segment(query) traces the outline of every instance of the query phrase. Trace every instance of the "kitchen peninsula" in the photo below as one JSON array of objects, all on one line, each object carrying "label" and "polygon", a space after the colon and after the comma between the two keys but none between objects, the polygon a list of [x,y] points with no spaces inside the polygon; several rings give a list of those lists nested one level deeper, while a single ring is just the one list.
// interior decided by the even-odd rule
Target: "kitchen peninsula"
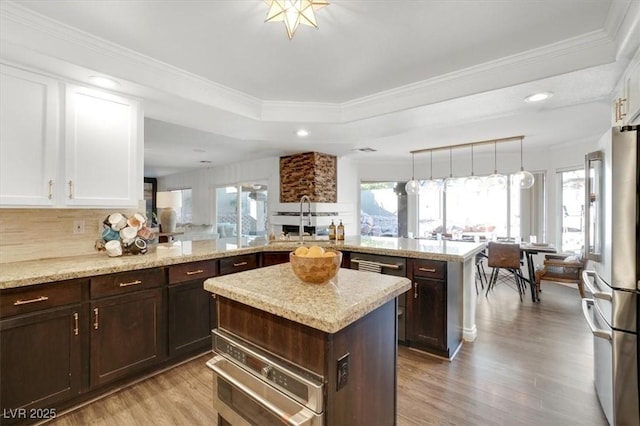
[{"label": "kitchen peninsula", "polygon": [[[78,404],[211,349],[211,330],[217,327],[216,303],[204,286],[204,280],[213,277],[234,279],[230,274],[260,268],[255,273],[288,271],[289,265],[267,268],[288,260],[288,253],[297,247],[296,242],[267,243],[262,239],[235,239],[185,242],[156,245],[145,255],[110,258],[104,252],[83,256],[3,263],[0,268],[0,336],[2,340],[0,393],[3,412],[21,412],[9,410],[55,407],[60,410]],[[474,257],[485,246],[477,243],[378,237],[353,237],[335,245],[344,255],[338,279],[364,273],[348,270],[356,256],[375,255],[403,260],[406,270],[400,278],[367,273],[372,282],[410,279],[412,290],[401,294],[407,301],[407,339],[404,344],[452,359],[463,340],[475,339],[475,312]],[[309,304],[290,319],[304,324],[311,316],[321,322],[304,326],[322,333],[340,333],[346,318],[368,317],[364,311],[343,311],[338,322],[316,305]],[[384,323],[395,330],[396,301],[392,291],[387,302],[373,311],[393,318]],[[31,350],[44,345],[49,349],[44,352]],[[125,337],[136,345],[121,345]],[[242,303],[233,302],[240,313]],[[394,350],[396,345],[390,342],[385,345]],[[369,306],[369,300],[355,306]],[[219,300],[233,301],[222,296]]]},{"label": "kitchen peninsula", "polygon": [[[307,414],[317,419],[324,417],[324,424],[395,424],[396,414],[397,307],[394,298],[411,288],[409,279],[342,268],[334,278],[325,284],[306,284],[297,279],[288,263],[207,279],[204,288],[216,295],[218,315],[218,329],[243,339],[259,351],[277,361],[272,354],[316,374],[319,388],[327,387],[324,392],[325,404],[311,400],[309,404],[313,411]],[[233,407],[233,397],[224,402],[214,395],[214,406],[223,418],[233,423],[238,410],[245,416],[256,415],[245,406]],[[256,363],[236,354],[239,346],[229,337],[229,344],[217,345],[217,352],[223,354],[237,364],[252,366]],[[279,373],[270,374],[271,368],[261,366],[256,371],[265,381],[282,384]],[[285,379],[283,395],[296,389]],[[307,410],[301,405],[295,412],[287,413],[292,416]],[[266,418],[250,418],[259,423]],[[242,378],[251,377],[239,370]],[[233,392],[234,386],[230,385],[228,392]]]}]

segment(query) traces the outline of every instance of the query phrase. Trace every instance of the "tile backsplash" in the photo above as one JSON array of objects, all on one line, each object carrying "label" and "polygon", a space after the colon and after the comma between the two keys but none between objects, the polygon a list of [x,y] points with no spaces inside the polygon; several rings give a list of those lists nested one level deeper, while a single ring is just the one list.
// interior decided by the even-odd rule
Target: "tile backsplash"
[{"label": "tile backsplash", "polygon": [[[96,253],[95,243],[100,237],[102,229],[99,225],[110,213],[120,212],[128,216],[136,212],[120,209],[0,209],[0,263],[42,259],[46,258],[75,256]],[[73,226],[75,221],[84,221],[84,233],[74,234]]]}]

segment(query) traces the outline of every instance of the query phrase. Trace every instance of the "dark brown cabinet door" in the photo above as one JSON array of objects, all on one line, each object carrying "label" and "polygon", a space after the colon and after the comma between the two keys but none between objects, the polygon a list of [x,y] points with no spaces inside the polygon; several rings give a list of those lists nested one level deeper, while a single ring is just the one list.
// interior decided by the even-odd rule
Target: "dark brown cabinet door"
[{"label": "dark brown cabinet door", "polygon": [[197,280],[169,287],[169,355],[172,357],[201,350],[211,349],[211,331],[215,326],[215,301],[212,294],[204,289],[202,280]]},{"label": "dark brown cabinet door", "polygon": [[262,265],[263,267],[275,265],[289,262],[289,258],[290,252],[266,252],[262,253]]},{"label": "dark brown cabinet door", "polygon": [[413,278],[412,289],[407,293],[408,315],[408,338],[412,344],[422,345],[445,350],[446,348],[446,282],[417,276]]},{"label": "dark brown cabinet door", "polygon": [[90,378],[92,388],[129,375],[134,372],[147,368],[162,360],[166,350],[166,342],[163,338],[163,322],[162,288],[156,288],[102,299],[91,302],[91,325]]},{"label": "dark brown cabinet door", "polygon": [[28,415],[31,409],[40,408],[44,409],[53,407],[55,403],[68,399],[80,393],[82,364],[81,359],[81,336],[80,321],[87,320],[82,318],[79,304],[70,307],[56,308],[18,316],[0,321],[0,401],[2,416],[0,423],[10,423],[14,420],[23,420],[11,415],[12,411],[23,407]]}]

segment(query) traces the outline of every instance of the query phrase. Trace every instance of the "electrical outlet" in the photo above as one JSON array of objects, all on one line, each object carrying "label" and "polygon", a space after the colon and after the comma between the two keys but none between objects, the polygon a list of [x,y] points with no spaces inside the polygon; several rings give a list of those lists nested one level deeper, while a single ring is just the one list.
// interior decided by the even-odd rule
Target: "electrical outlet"
[{"label": "electrical outlet", "polygon": [[337,361],[337,385],[336,392],[342,388],[347,384],[349,375],[349,352],[340,357]]},{"label": "electrical outlet", "polygon": [[73,233],[76,234],[81,234],[85,233],[85,222],[81,220],[78,220],[73,222]]}]

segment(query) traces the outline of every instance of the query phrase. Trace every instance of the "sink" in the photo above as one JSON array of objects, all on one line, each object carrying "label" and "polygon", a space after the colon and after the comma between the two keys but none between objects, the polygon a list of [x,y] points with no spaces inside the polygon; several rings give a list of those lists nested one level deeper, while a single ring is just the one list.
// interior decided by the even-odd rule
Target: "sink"
[{"label": "sink", "polygon": [[[326,239],[322,239],[304,238],[302,244],[323,245],[335,245],[335,241],[333,241]],[[300,244],[299,238],[295,237],[288,240],[273,240],[269,241],[269,244],[288,244],[293,245]]]}]

